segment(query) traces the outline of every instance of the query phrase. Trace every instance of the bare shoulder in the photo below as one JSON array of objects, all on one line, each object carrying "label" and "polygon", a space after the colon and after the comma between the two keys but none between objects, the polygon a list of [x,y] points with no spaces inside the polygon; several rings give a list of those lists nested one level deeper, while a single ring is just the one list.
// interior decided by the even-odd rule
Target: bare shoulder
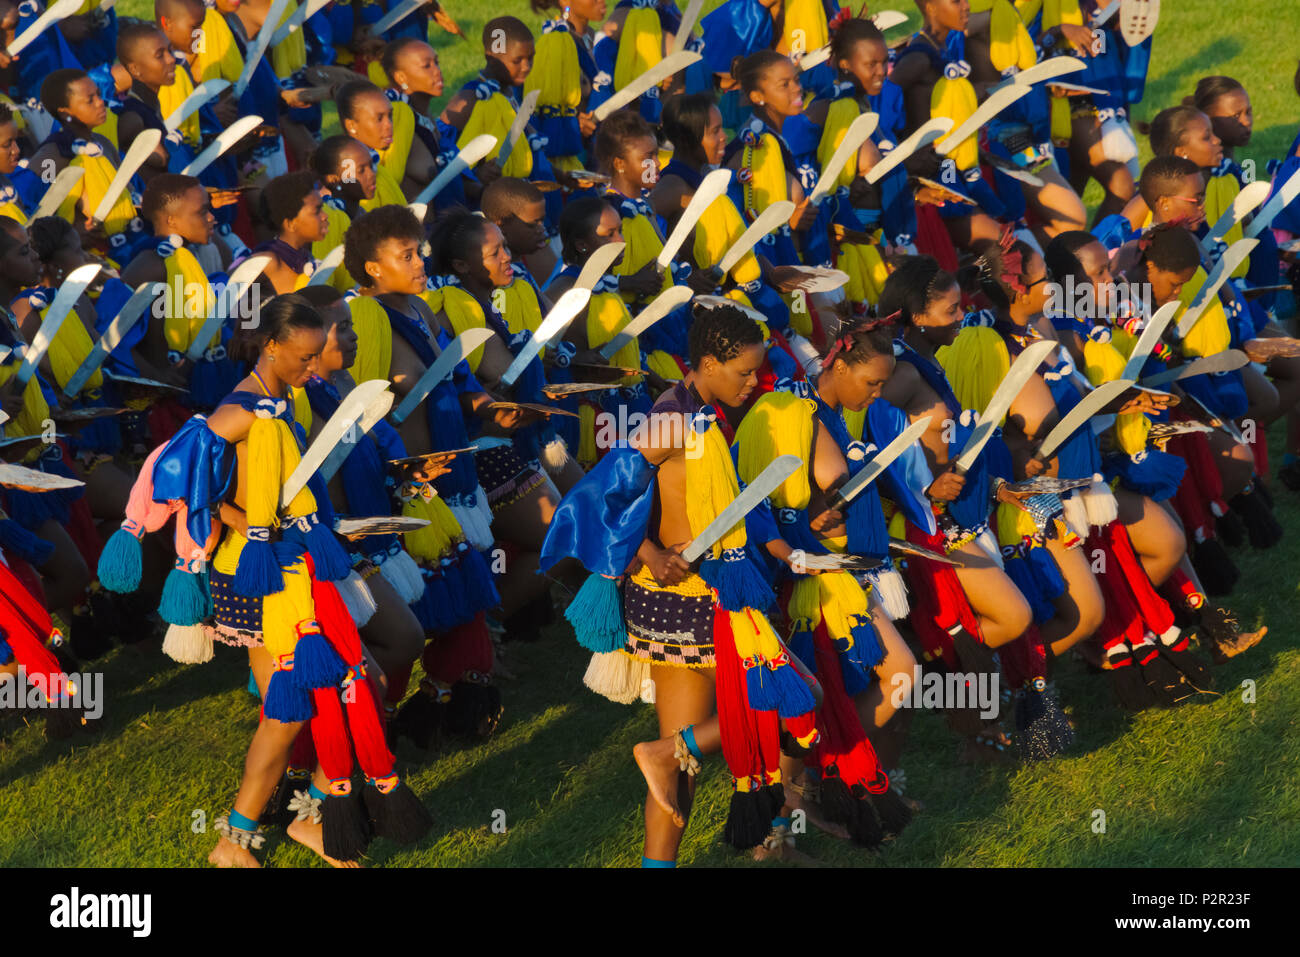
[{"label": "bare shoulder", "polygon": [[446,106],[440,118],[457,129],[463,129],[467,123],[473,108],[474,97],[468,90],[461,90],[453,96]]},{"label": "bare shoulder", "polygon": [[214,433],[232,444],[245,440],[254,419],[254,414],[235,403],[227,403],[219,406],[207,419],[207,427]]}]

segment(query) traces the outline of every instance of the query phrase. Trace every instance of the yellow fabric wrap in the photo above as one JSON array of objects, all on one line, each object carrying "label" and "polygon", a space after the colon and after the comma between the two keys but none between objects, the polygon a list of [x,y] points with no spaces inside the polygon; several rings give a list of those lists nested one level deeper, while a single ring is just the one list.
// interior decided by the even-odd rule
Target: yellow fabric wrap
[{"label": "yellow fabric wrap", "polygon": [[[465,126],[457,140],[466,145],[479,135],[489,134],[497,138],[497,144],[487,158],[495,159],[506,141],[512,124],[516,117],[516,110],[502,93],[495,92],[485,100],[476,99]],[[511,153],[502,172],[505,177],[526,178],[532,173],[533,165],[532,153],[524,137]]]},{"label": "yellow fabric wrap", "polygon": [[655,350],[645,356],[645,368],[668,381],[678,381],[684,378],[683,372],[671,356],[663,350]]},{"label": "yellow fabric wrap", "polygon": [[[62,389],[72,377],[93,348],[95,344],[75,308],[62,323],[50,344],[46,356],[57,386]],[[97,369],[83,387],[82,392],[98,390],[103,384],[102,371]],[[48,307],[40,312],[43,320],[48,311]]]},{"label": "yellow fabric wrap", "polygon": [[[877,303],[884,285],[889,275],[889,270],[882,257],[878,245],[844,242],[839,245],[837,266],[850,276],[845,288],[846,297],[852,302],[866,302],[873,305]],[[876,230],[875,239],[879,241],[881,230]]]},{"label": "yellow fabric wrap", "polygon": [[963,408],[984,409],[1010,368],[1010,356],[1006,345],[998,333],[987,327],[969,327],[962,330],[952,344],[936,351],[936,357],[943,368],[955,395]]},{"label": "yellow fabric wrap", "polygon": [[[1213,224],[1229,209],[1240,191],[1240,185],[1236,177],[1229,173],[1227,174],[1210,176],[1207,184],[1204,207],[1207,222]],[[1224,242],[1230,246],[1243,238],[1242,224],[1238,222],[1229,229],[1223,238]],[[1239,264],[1230,275],[1230,278],[1242,278],[1247,274],[1249,267],[1249,257]]]},{"label": "yellow fabric wrap", "polygon": [[[178,63],[172,84],[159,89],[158,96],[161,115],[165,118],[170,116],[194,90],[194,85],[187,71]],[[197,110],[183,121],[178,128],[184,139],[192,146],[197,146],[200,141],[200,122]]]},{"label": "yellow fabric wrap", "polygon": [[584,401],[579,407],[579,447],[577,457],[579,464],[585,468],[590,468],[597,463],[599,456],[595,440],[595,420],[597,409]]},{"label": "yellow fabric wrap", "polygon": [[0,204],[0,216],[5,216],[14,220],[25,227],[28,223],[28,219],[25,213],[16,201]]},{"label": "yellow fabric wrap", "polygon": [[404,545],[409,554],[418,561],[434,565],[443,557],[454,551],[458,542],[464,539],[463,531],[448,507],[435,493],[428,499],[418,495],[402,503],[401,516],[425,519],[430,524],[403,534]]},{"label": "yellow fabric wrap", "polygon": [[305,389],[301,388],[295,389],[291,388],[290,393],[292,400],[294,418],[301,426],[305,435],[310,435],[314,418],[308,395]]},{"label": "yellow fabric wrap", "polygon": [[1083,17],[1077,0],[1042,0],[1043,17],[1042,22],[1042,29],[1047,30],[1064,24],[1083,25]]},{"label": "yellow fabric wrap", "polygon": [[628,12],[619,34],[613,82],[615,91],[620,90],[663,59],[663,38],[658,11],[650,8],[631,8]]},{"label": "yellow fabric wrap", "polygon": [[386,168],[394,181],[400,184],[405,175],[413,140],[416,121],[413,109],[406,103],[394,100],[391,104],[392,112],[393,136],[391,144],[386,150],[380,151],[380,165]]},{"label": "yellow fabric wrap", "polygon": [[381,163],[376,166],[376,193],[370,200],[362,200],[360,205],[364,211],[368,212],[385,205],[406,205],[406,200],[401,188],[399,179],[395,179],[390,171]]},{"label": "yellow fabric wrap", "polygon": [[[947,117],[953,120],[954,128],[965,122],[977,110],[978,102],[975,90],[969,79],[964,77],[952,78],[941,76],[934,85],[931,98],[931,117]],[[978,160],[978,130],[948,154],[959,170],[968,170],[974,167]],[[947,134],[937,141],[936,146],[941,145],[949,138]]]},{"label": "yellow fabric wrap", "polygon": [[[726,253],[745,231],[746,224],[730,198],[725,193],[712,202],[704,211],[694,229],[692,253],[695,263],[701,267],[706,268],[718,265]],[[730,276],[737,283],[747,283],[761,278],[761,269],[752,250],[744,255],[732,268]]]},{"label": "yellow fabric wrap", "polygon": [[[656,227],[646,216],[639,214],[635,216],[623,218],[621,222],[623,236],[626,244],[622,259],[611,268],[611,274],[620,277],[634,274],[651,261],[657,258],[663,249],[663,240]],[[664,270],[661,292],[672,285],[671,270]],[[634,302],[636,297],[630,294],[624,294],[624,299],[629,303]]]},{"label": "yellow fabric wrap", "polygon": [[370,60],[367,65],[367,78],[375,85],[382,89],[391,85],[392,82],[382,67],[382,63],[378,60]]},{"label": "yellow fabric wrap", "polygon": [[535,333],[541,324],[543,317],[537,294],[529,282],[522,278],[515,278],[509,285],[494,291],[494,296],[500,296],[501,305],[498,307],[512,335],[525,331]]},{"label": "yellow fabric wrap", "polygon": [[783,33],[777,48],[780,52],[808,52],[820,49],[830,41],[829,28],[822,0],[785,0],[783,12]]},{"label": "yellow fabric wrap", "polygon": [[[1126,363],[1125,358],[1113,344],[1096,341],[1089,337],[1084,338],[1084,373],[1094,387],[1121,377]],[[1150,422],[1143,413],[1130,413],[1117,416],[1113,431],[1119,449],[1130,456],[1144,450],[1147,444],[1147,435],[1150,429]]]},{"label": "yellow fabric wrap", "polygon": [[197,82],[201,83],[211,79],[224,79],[232,83],[237,81],[244,68],[244,59],[223,15],[213,7],[207,7],[202,27],[202,42],[191,66],[191,71]]},{"label": "yellow fabric wrap", "polygon": [[[1201,357],[1216,355],[1230,348],[1231,336],[1226,315],[1221,302],[1216,294],[1182,342],[1182,350],[1186,356]],[[1199,265],[1191,281],[1184,284],[1180,293],[1180,300],[1183,307],[1173,321],[1175,325],[1180,322],[1184,311],[1191,303],[1207,280],[1207,274]]]},{"label": "yellow fabric wrap", "polygon": [[1032,23],[1035,18],[1043,8],[1043,0],[1015,0],[1015,6],[1019,15],[1024,23]]},{"label": "yellow fabric wrap", "polygon": [[536,90],[540,91],[536,106],[539,112],[544,108],[576,111],[581,103],[581,73],[576,45],[573,36],[561,30],[542,34],[536,39],[534,65],[524,84],[524,96]]},{"label": "yellow fabric wrap", "polygon": [[752,218],[775,202],[789,199],[786,168],[779,144],[773,135],[766,133],[759,138],[758,144],[743,146],[741,167],[750,173],[750,180],[744,183],[742,191],[746,214]]},{"label": "yellow fabric wrap", "polygon": [[[443,288],[442,308],[452,326],[454,336],[458,336],[469,329],[486,328],[486,320],[482,307],[472,295],[460,287],[448,286]],[[484,346],[480,346],[468,355],[467,359],[471,372],[476,372],[482,358]]]},{"label": "yellow fabric wrap", "polygon": [[[588,349],[598,349],[611,341],[632,319],[630,312],[618,293],[603,292],[594,294],[589,301],[585,328]],[[618,350],[609,360],[611,365],[632,368],[641,368],[640,345],[635,336],[631,341]],[[639,380],[634,377],[624,377],[618,381],[623,385],[631,385]]]},{"label": "yellow fabric wrap", "polygon": [[[271,48],[271,63],[277,76],[282,80],[287,79],[306,66],[307,61],[304,30],[300,29],[291,33],[280,42]],[[297,10],[299,4],[294,0],[288,0],[282,16],[276,28],[283,26]]]},{"label": "yellow fabric wrap", "polygon": [[[60,217],[75,225],[77,221],[79,203],[87,216],[91,215],[102,200],[117,172],[112,162],[104,155],[93,156],[84,154],[76,154],[69,161],[69,166],[78,166],[85,169],[85,173],[63,201],[58,210]],[[125,233],[136,212],[129,190],[124,190],[118,197],[103,224],[105,235]]]},{"label": "yellow fabric wrap", "polygon": [[1072,125],[1071,108],[1068,96],[1049,96],[1049,107],[1050,135],[1054,144],[1061,146],[1067,146],[1072,135]]},{"label": "yellow fabric wrap", "polygon": [[[824,170],[843,140],[849,127],[862,113],[852,98],[844,97],[832,101],[828,108],[827,116],[817,151],[818,164]],[[848,187],[857,176],[859,168],[857,155],[851,157],[837,176],[833,188]]]},{"label": "yellow fabric wrap", "polygon": [[[24,387],[22,393],[22,407],[17,415],[6,421],[4,426],[6,435],[10,437],[35,435],[41,432],[45,422],[50,418],[50,411],[37,376],[33,376]],[[11,361],[0,366],[0,387],[4,386],[20,367],[20,361]],[[44,449],[33,449],[29,456],[33,458]]]},{"label": "yellow fabric wrap", "polygon": [[373,297],[357,296],[348,302],[358,343],[357,355],[351,371],[357,384],[374,379],[388,379],[392,358],[392,329],[385,310]]},{"label": "yellow fabric wrap", "polygon": [[[197,259],[188,249],[182,247],[164,259],[167,287],[165,295],[164,337],[169,350],[184,353],[188,351],[215,307],[216,299],[207,277]],[[220,330],[217,330],[210,341],[204,346],[205,351],[220,344]]]},{"label": "yellow fabric wrap", "polygon": [[994,67],[1001,73],[1013,66],[1021,70],[1028,69],[1037,63],[1037,52],[1019,14],[1008,0],[993,0],[990,21],[990,58]]},{"label": "yellow fabric wrap", "polygon": [[[727,443],[716,423],[711,423],[705,432],[699,433],[688,425],[686,435],[686,483],[692,494],[686,496],[687,517],[693,537],[697,536],[739,495],[739,486]],[[724,550],[744,547],[746,543],[745,523],[743,517],[713,545],[705,557],[719,558]]]},{"label": "yellow fabric wrap", "polygon": [[815,402],[787,392],[771,392],[761,396],[742,420],[736,431],[736,444],[739,450],[737,471],[742,481],[750,483],[769,465],[781,455],[792,454],[800,458],[801,464],[768,498],[778,508],[807,508],[811,494],[808,466],[814,432]]},{"label": "yellow fabric wrap", "polygon": [[[319,261],[335,248],[342,245],[348,228],[352,222],[346,212],[328,205],[324,206],[329,224],[328,231],[325,238],[312,244],[312,255]],[[326,283],[344,294],[357,283],[341,261]]]}]

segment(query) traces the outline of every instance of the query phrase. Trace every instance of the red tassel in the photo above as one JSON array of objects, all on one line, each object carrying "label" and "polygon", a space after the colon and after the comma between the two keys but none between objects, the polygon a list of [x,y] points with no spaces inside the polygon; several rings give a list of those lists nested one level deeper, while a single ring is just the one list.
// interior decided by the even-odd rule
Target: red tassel
[{"label": "red tassel", "polygon": [[821,738],[816,748],[817,758],[823,770],[834,765],[838,770],[838,775],[849,788],[859,784],[872,793],[882,793],[888,789],[888,779],[861,724],[860,718],[852,700],[845,691],[838,655],[834,650],[823,619],[814,631],[813,639],[818,675],[823,691],[821,710]]},{"label": "red tassel", "polygon": [[716,665],[716,694],[723,756],[733,777],[740,779],[762,775],[765,765],[759,727],[755,723],[746,697],[744,669],[735,648],[728,612],[715,605],[713,633]]},{"label": "red tassel", "polygon": [[165,398],[156,402],[149,407],[146,420],[147,430],[151,444],[156,447],[170,440],[190,416],[190,411],[173,398]]},{"label": "red tassel", "polygon": [[13,574],[9,568],[0,563],[0,626],[13,652],[15,660],[26,672],[28,679],[39,686],[50,699],[55,699],[65,691],[65,677],[56,657],[45,645],[45,641],[53,631],[53,625],[47,611]]},{"label": "red tassel", "polygon": [[917,232],[915,244],[919,252],[934,257],[945,271],[956,274],[958,267],[958,263],[956,251],[936,207],[928,204],[916,204]]},{"label": "red tassel", "polygon": [[1023,636],[1000,647],[998,652],[1004,674],[1010,688],[1022,688],[1036,679],[1046,679],[1046,649],[1036,626],[1031,625]]},{"label": "red tassel", "polygon": [[291,750],[288,768],[292,771],[310,771],[315,768],[317,761],[313,737],[309,727],[304,727],[295,740]]},{"label": "red tassel", "polygon": [[[949,629],[959,623],[972,637],[981,638],[978,618],[973,611],[952,567],[921,558],[909,557],[906,563],[906,571],[913,599],[909,620],[922,645],[926,660],[941,658],[951,670],[959,665]],[[931,536],[909,521],[906,525],[906,541],[943,553],[945,538],[940,532]]]},{"label": "red tassel", "polygon": [[422,659],[426,674],[433,680],[449,684],[459,681],[468,670],[487,674],[491,672],[493,667],[491,638],[486,625],[485,612],[479,612],[472,620],[440,634],[427,644]]},{"label": "red tassel", "polygon": [[[1174,615],[1169,605],[1153,586],[1134,550],[1127,530],[1123,524],[1117,521],[1111,523],[1104,531],[1109,543],[1111,552],[1119,561],[1119,573],[1122,581],[1127,588],[1147,629],[1158,635],[1164,635],[1174,624]],[[1108,565],[1107,572],[1112,571]]]}]

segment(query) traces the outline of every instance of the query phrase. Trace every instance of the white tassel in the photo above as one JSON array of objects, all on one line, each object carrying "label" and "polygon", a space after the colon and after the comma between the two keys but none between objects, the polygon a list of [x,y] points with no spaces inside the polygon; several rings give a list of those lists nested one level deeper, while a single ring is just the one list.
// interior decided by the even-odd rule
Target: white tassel
[{"label": "white tassel", "polygon": [[1088,511],[1081,494],[1075,493],[1062,500],[1066,522],[1072,531],[1081,539],[1088,537],[1089,531]]},{"label": "white tassel", "polygon": [[647,664],[642,681],[642,685],[640,699],[643,703],[654,705],[656,700],[656,686],[654,681],[650,676],[650,672]]},{"label": "white tassel", "polygon": [[995,534],[991,528],[986,526],[984,530],[980,533],[976,540],[981,548],[997,563],[998,567],[1006,571],[999,545]]},{"label": "white tassel", "polygon": [[345,579],[336,583],[337,590],[355,624],[359,628],[364,627],[376,613],[378,607],[366,583],[356,571],[352,570]]},{"label": "white tassel", "polygon": [[570,455],[566,444],[562,438],[557,438],[543,446],[540,455],[541,461],[547,473],[553,474],[562,472],[570,459]]},{"label": "white tassel", "polygon": [[213,640],[207,629],[201,625],[183,626],[172,624],[167,630],[162,647],[163,652],[175,661],[185,664],[199,664],[208,662],[214,657]]},{"label": "white tassel", "polygon": [[814,376],[821,372],[821,362],[817,351],[807,339],[795,333],[789,333],[786,337],[792,351],[807,375]]},{"label": "white tassel", "polygon": [[460,525],[468,542],[476,549],[482,551],[492,547],[495,540],[491,531],[492,513],[484,492],[480,486],[476,486],[475,491],[476,502],[472,507],[453,506],[452,510]]},{"label": "white tassel", "polygon": [[1104,121],[1101,126],[1101,144],[1104,158],[1109,161],[1127,164],[1138,159],[1138,145],[1127,122],[1115,116]]},{"label": "white tassel", "polygon": [[613,652],[593,654],[583,679],[585,685],[593,691],[617,703],[630,704],[642,697],[644,680],[649,678],[649,663],[618,651]]},{"label": "white tassel", "polygon": [[892,567],[878,572],[874,572],[867,576],[872,586],[874,593],[883,609],[892,621],[902,620],[910,614],[910,606],[904,579],[898,571]]},{"label": "white tassel", "polygon": [[388,555],[379,565],[380,573],[394,588],[403,602],[410,604],[422,598],[425,586],[423,576],[418,566],[408,553],[403,550],[394,555]]},{"label": "white tassel", "polygon": [[1089,523],[1094,526],[1103,527],[1118,519],[1118,508],[1116,500],[1109,486],[1103,482],[1100,475],[1095,475],[1092,485],[1082,491],[1081,495],[1086,509]]}]

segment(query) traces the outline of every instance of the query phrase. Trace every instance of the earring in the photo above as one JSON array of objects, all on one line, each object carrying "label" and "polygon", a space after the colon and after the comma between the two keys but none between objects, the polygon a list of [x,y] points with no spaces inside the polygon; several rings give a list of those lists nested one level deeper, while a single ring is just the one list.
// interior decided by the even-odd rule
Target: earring
[{"label": "earring", "polygon": [[403,91],[409,90],[409,86],[406,82],[402,82],[401,87]]},{"label": "earring", "polygon": [[757,105],[761,107],[765,105],[765,101],[761,100],[760,100]]}]

